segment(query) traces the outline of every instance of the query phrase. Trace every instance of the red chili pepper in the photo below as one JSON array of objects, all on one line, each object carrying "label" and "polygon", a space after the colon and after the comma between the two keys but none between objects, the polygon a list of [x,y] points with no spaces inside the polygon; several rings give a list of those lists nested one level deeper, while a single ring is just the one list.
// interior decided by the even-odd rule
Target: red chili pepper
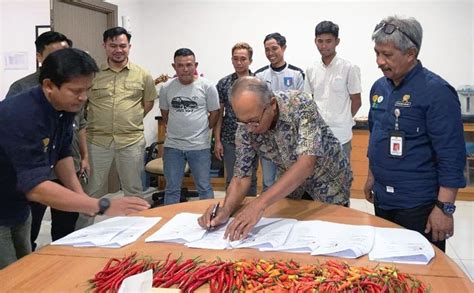
[{"label": "red chili pepper", "polygon": [[191,293],[193,292],[205,283],[207,282],[205,281],[199,280],[195,282],[188,287],[189,288],[184,289],[184,292],[187,293]]},{"label": "red chili pepper", "polygon": [[160,285],[160,287],[164,288],[168,288],[174,284],[180,282],[182,278],[186,273],[186,271],[180,271],[182,272],[178,273],[172,277],[172,278]]},{"label": "red chili pepper", "polygon": [[[232,268],[231,267],[227,267],[227,277],[226,282],[228,285],[228,292],[233,292],[234,283],[235,279],[234,276],[234,272]],[[226,290],[225,292],[227,292]]]}]

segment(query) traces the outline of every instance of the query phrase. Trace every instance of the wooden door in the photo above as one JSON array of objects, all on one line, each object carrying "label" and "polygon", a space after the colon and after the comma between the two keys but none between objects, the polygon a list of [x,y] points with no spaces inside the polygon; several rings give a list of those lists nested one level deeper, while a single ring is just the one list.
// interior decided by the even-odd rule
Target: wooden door
[{"label": "wooden door", "polygon": [[117,26],[117,6],[112,4],[97,0],[53,0],[51,3],[51,27],[53,31],[57,31],[64,34],[73,41],[75,47],[86,51],[95,59],[98,64],[102,63],[106,60],[103,45],[102,34],[106,29]]}]

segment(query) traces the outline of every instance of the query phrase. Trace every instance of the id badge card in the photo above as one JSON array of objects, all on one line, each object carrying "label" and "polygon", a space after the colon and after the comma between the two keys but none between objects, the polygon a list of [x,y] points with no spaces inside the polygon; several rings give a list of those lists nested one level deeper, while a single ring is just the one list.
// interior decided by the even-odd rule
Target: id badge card
[{"label": "id badge card", "polygon": [[404,156],[404,152],[405,134],[403,131],[391,131],[389,134],[389,144],[390,142],[389,149],[389,156],[392,157],[396,158],[400,158]]}]

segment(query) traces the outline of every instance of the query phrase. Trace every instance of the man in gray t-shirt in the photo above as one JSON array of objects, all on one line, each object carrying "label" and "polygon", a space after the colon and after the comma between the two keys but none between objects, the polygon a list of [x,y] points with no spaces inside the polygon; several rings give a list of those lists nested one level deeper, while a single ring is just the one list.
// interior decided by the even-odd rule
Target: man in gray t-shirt
[{"label": "man in gray t-shirt", "polygon": [[189,165],[200,199],[206,199],[214,197],[210,179],[211,156],[209,131],[217,122],[220,108],[217,90],[213,84],[205,78],[199,77],[194,74],[198,64],[195,60],[195,55],[190,49],[182,48],[175,51],[173,67],[176,72],[176,77],[163,85],[159,94],[159,102],[162,116],[167,128],[163,157],[166,184],[164,205],[178,203],[180,199],[181,187],[186,161]]}]

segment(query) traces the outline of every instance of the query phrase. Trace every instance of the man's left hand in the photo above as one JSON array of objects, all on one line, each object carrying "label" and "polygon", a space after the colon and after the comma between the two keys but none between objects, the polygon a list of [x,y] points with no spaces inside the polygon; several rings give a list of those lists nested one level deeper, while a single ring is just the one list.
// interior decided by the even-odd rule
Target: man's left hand
[{"label": "man's left hand", "polygon": [[258,202],[258,198],[245,205],[243,208],[234,219],[228,226],[225,232],[224,238],[233,241],[244,239],[248,236],[249,233],[258,222],[261,218],[264,210]]},{"label": "man's left hand", "polygon": [[453,216],[444,214],[442,210],[435,206],[430,214],[426,225],[425,232],[426,233],[432,232],[432,241],[442,241],[448,238],[453,236],[454,232],[454,223]]},{"label": "man's left hand", "polygon": [[81,175],[84,171],[89,175],[90,175],[90,165],[88,160],[86,159],[82,159],[80,162],[80,171]]}]

